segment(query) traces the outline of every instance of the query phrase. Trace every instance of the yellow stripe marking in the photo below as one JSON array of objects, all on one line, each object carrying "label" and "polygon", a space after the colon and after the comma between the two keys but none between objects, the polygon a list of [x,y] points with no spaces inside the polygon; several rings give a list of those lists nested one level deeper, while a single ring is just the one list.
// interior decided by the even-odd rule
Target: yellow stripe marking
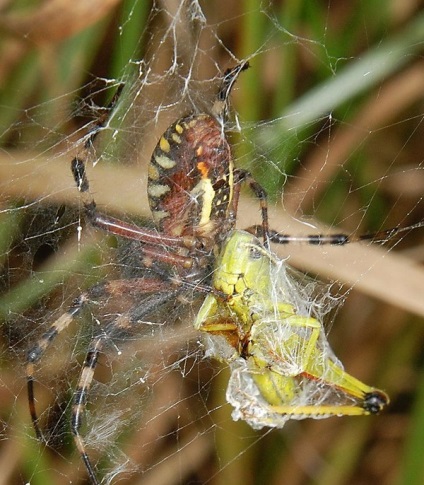
[{"label": "yellow stripe marking", "polygon": [[203,178],[193,189],[191,192],[192,196],[196,197],[200,195],[202,198],[201,210],[201,214],[200,218],[199,225],[200,226],[204,225],[210,222],[210,218],[212,210],[212,203],[215,196],[215,192],[212,185],[210,178]]}]

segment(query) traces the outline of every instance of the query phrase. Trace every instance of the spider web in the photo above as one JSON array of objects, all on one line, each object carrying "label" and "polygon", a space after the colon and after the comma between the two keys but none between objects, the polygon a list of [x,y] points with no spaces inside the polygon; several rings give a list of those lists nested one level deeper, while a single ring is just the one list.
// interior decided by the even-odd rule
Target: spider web
[{"label": "spider web", "polygon": [[[70,159],[82,152],[90,130],[122,81],[125,90],[105,128],[98,135],[87,165],[91,193],[103,212],[144,225],[151,223],[146,196],[147,165],[159,137],[172,122],[189,112],[209,111],[222,71],[246,59],[251,65],[233,89],[227,128],[238,167],[248,169],[269,192],[271,227],[291,235],[334,232],[361,233],[417,223],[423,219],[422,105],[423,66],[421,60],[424,19],[419,5],[393,1],[382,16],[380,2],[351,6],[329,1],[316,6],[274,2],[156,2],[129,1],[117,7],[111,0],[80,14],[81,1],[63,11],[43,7],[31,12],[7,11],[2,21],[3,75],[1,176],[2,346],[0,463],[5,483],[86,483],[86,472],[73,444],[69,426],[71,398],[93,328],[101,328],[108,317],[100,307],[88,309],[50,348],[36,369],[36,404],[49,447],[36,441],[27,410],[24,365],[26,351],[83,290],[102,280],[138,275],[134,247],[83,225],[82,203],[70,172]],[[329,316],[331,346],[351,374],[390,392],[392,407],[380,417],[288,423],[282,431],[255,431],[242,422],[234,422],[224,396],[230,373],[223,365],[205,358],[204,341],[192,328],[198,306],[184,312],[172,301],[125,339],[111,341],[96,370],[83,436],[103,483],[237,483],[361,483],[390,483],[394,474],[403,474],[401,462],[413,437],[405,423],[415,419],[409,405],[418,391],[421,360],[424,275],[422,269],[422,229],[377,246],[368,244],[320,248],[295,245],[274,249],[282,259],[310,274],[310,278],[329,279],[333,284],[316,283],[317,304],[325,315],[338,299],[347,299],[334,320]],[[238,228],[260,222],[259,204],[246,191],[239,207]]]}]

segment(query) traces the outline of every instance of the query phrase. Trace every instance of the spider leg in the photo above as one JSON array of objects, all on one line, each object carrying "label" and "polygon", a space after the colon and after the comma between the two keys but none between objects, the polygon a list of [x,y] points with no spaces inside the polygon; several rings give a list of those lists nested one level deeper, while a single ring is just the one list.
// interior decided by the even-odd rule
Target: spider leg
[{"label": "spider leg", "polygon": [[[424,221],[409,226],[401,227],[396,227],[368,234],[358,235],[350,235],[341,233],[337,234],[294,235],[280,233],[274,230],[268,230],[269,241],[277,244],[304,243],[314,245],[336,245],[340,246],[348,244],[367,240],[374,243],[379,242],[384,242],[402,233],[410,231],[419,228],[424,227]],[[257,237],[263,237],[264,231],[263,226],[257,225],[244,229]]]},{"label": "spider leg", "polygon": [[[199,243],[198,238],[191,236],[174,236],[161,233],[134,225],[125,222],[110,216],[102,214],[97,211],[96,203],[92,200],[84,203],[84,207],[87,218],[92,226],[99,228],[112,234],[132,240],[136,240],[146,244],[154,244],[165,245],[171,248],[179,248],[194,249]],[[191,258],[169,254],[151,248],[145,250],[146,254],[168,264],[173,264],[187,268],[191,267]],[[76,184],[81,192],[87,192],[89,189],[89,183],[86,174],[84,162],[80,159],[74,158],[71,163],[71,168]]]},{"label": "spider leg", "polygon": [[[234,212],[234,219],[237,212],[238,201],[241,187],[241,183],[247,183],[256,196],[259,200],[262,219],[262,226],[251,226],[255,228],[257,227],[261,230],[252,233],[258,237],[262,237],[266,248],[269,249],[270,239],[270,233],[268,215],[268,211],[267,194],[265,190],[253,177],[247,170],[237,169],[234,172],[234,190],[232,211]],[[246,230],[251,233],[250,228]]]},{"label": "spider leg", "polygon": [[219,90],[214,104],[212,108],[212,112],[215,117],[219,117],[225,119],[227,114],[228,103],[228,99],[232,89],[240,73],[249,68],[249,63],[246,61],[237,65],[233,68],[226,70],[223,77],[221,85]]},{"label": "spider leg", "polygon": [[[175,298],[181,292],[181,288],[173,288],[164,291],[166,283],[153,280],[151,282],[153,286],[161,287],[162,291],[158,294],[154,294],[143,303],[143,307],[133,314],[129,311],[119,316],[109,324],[105,331],[91,340],[85,359],[78,383],[74,393],[71,420],[71,431],[73,435],[75,444],[79,452],[87,470],[89,477],[93,485],[99,484],[95,474],[94,467],[90,459],[82,436],[80,430],[84,417],[89,394],[99,356],[107,340],[118,334],[135,326],[139,320],[170,300]],[[132,281],[124,280],[119,280],[114,286],[108,285],[110,290],[120,293],[126,286],[134,292]],[[149,292],[154,290],[149,286]],[[146,285],[146,281],[144,281],[144,288]]]},{"label": "spider leg", "polygon": [[39,426],[39,420],[35,406],[34,377],[35,365],[39,361],[58,335],[70,325],[78,315],[86,304],[90,302],[105,300],[113,297],[122,299],[128,296],[131,300],[135,300],[139,294],[163,291],[165,285],[172,284],[176,291],[181,291],[179,287],[184,288],[183,282],[178,280],[166,281],[163,276],[155,278],[149,277],[126,280],[116,280],[96,285],[79,296],[68,310],[52,323],[48,330],[43,334],[35,345],[28,351],[26,362],[26,371],[28,402],[30,414],[35,432],[38,439],[45,441]]},{"label": "spider leg", "polygon": [[[104,128],[109,118],[111,113],[114,109],[125,85],[124,83],[120,83],[116,91],[108,105],[100,110],[103,110],[93,125],[84,144],[84,150],[87,154],[92,147],[95,140],[100,131]],[[89,187],[89,183],[85,173],[84,164],[84,160],[76,155],[71,164],[74,177],[77,182],[78,189],[82,192],[88,191]]]},{"label": "spider leg", "polygon": [[80,312],[87,300],[87,294],[84,293],[77,298],[71,307],[55,321],[53,323],[48,330],[44,333],[36,344],[29,351],[27,355],[26,370],[27,388],[29,409],[34,429],[38,439],[44,441],[38,422],[38,418],[35,405],[34,384],[34,369],[35,365],[41,358],[47,349],[58,335],[69,326],[69,325],[74,319],[76,315]]},{"label": "spider leg", "polygon": [[[112,234],[132,240],[136,240],[146,244],[155,244],[172,248],[183,248],[190,249],[195,248],[198,243],[198,239],[192,236],[173,236],[157,232],[157,231],[141,228],[137,226],[98,212],[94,201],[85,205],[86,214],[90,224]],[[179,259],[174,260],[168,260],[163,262],[186,265],[185,264],[189,258]],[[163,250],[158,252],[163,255]],[[155,254],[154,257],[160,257]]]}]

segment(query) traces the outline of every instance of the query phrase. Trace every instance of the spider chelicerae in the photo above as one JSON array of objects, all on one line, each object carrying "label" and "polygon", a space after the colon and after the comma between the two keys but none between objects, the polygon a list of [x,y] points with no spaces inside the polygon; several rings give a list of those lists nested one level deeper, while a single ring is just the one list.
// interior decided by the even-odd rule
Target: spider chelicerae
[{"label": "spider chelicerae", "polygon": [[[230,296],[212,286],[212,277],[217,258],[235,227],[239,194],[242,182],[248,184],[260,202],[263,222],[246,230],[263,239],[264,250],[268,251],[270,242],[281,244],[298,241],[314,244],[332,244],[341,245],[358,240],[390,237],[400,229],[396,228],[375,234],[351,238],[343,234],[296,237],[269,230],[268,225],[266,193],[247,171],[234,168],[231,151],[225,132],[229,95],[238,75],[249,66],[244,62],[225,72],[210,113],[190,114],[174,122],[160,138],[152,156],[148,171],[148,198],[156,228],[150,229],[127,223],[99,212],[94,201],[88,198],[84,206],[86,218],[89,224],[110,234],[139,243],[138,250],[140,263],[146,270],[145,275],[135,278],[106,281],[97,285],[80,295],[69,309],[56,320],[28,352],[26,365],[29,409],[37,437],[42,438],[35,406],[34,387],[34,367],[55,339],[80,313],[88,303],[110,300],[123,301],[119,315],[105,324],[102,333],[91,338],[77,385],[73,395],[71,418],[71,432],[92,484],[100,484],[80,431],[99,354],[104,351],[107,341],[134,329],[158,307],[174,300],[189,302],[194,295],[211,294],[222,301],[228,301]],[[71,167],[79,191],[87,198],[89,192],[89,183],[85,170],[87,155],[72,159]],[[376,412],[385,404],[383,395],[376,395],[363,399],[364,414]],[[107,121],[107,116],[101,116],[85,146],[87,153],[94,139]],[[105,112],[110,113],[115,105],[123,86],[121,86]],[[237,352],[244,358],[248,343],[236,344]]]}]

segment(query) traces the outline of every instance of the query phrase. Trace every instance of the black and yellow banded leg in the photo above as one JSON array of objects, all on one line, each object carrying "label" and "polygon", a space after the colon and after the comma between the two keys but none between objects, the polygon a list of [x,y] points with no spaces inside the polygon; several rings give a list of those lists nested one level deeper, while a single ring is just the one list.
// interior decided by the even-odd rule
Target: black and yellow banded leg
[{"label": "black and yellow banded leg", "polygon": [[[39,419],[37,413],[35,404],[34,379],[35,366],[45,353],[59,334],[67,328],[75,319],[87,303],[94,302],[106,301],[110,298],[119,301],[119,299],[128,298],[134,300],[133,295],[161,292],[169,283],[162,278],[141,278],[129,280],[114,280],[109,282],[97,284],[89,290],[83,293],[76,299],[71,307],[56,320],[55,320],[34,346],[30,349],[27,355],[26,368],[27,387],[29,411],[35,432],[38,439],[43,440],[43,436],[39,426]],[[123,322],[117,323],[113,322],[113,328],[124,328]],[[168,294],[173,294],[181,290],[173,288],[174,293],[169,289]],[[150,311],[153,309],[147,305],[144,311]]]},{"label": "black and yellow banded leg", "polygon": [[[97,480],[95,471],[85,446],[84,440],[80,431],[84,418],[90,390],[92,385],[93,379],[99,356],[103,349],[105,342],[124,331],[129,330],[138,325],[142,322],[144,317],[171,299],[175,298],[179,290],[165,291],[158,294],[150,295],[143,304],[137,311],[128,312],[121,315],[111,322],[106,328],[102,334],[92,339],[89,346],[77,386],[74,392],[71,419],[71,431],[73,435],[75,444],[79,452],[87,470],[92,485],[97,485],[101,482]],[[114,288],[109,288],[109,291],[115,291],[115,297],[122,293],[125,289],[129,289],[132,283],[128,280],[119,280]],[[146,279],[140,279],[139,283],[146,286]],[[124,287],[128,284],[128,288]]]},{"label": "black and yellow banded leg", "polygon": [[[273,243],[283,245],[293,243],[303,243],[311,245],[332,245],[341,246],[352,243],[364,241],[368,241],[372,243],[380,243],[385,242],[403,233],[419,228],[424,227],[424,221],[412,225],[403,227],[399,226],[379,231],[374,233],[355,235],[357,234],[350,235],[342,233],[326,234],[294,235],[281,233],[274,230],[268,230],[269,241]],[[264,237],[265,229],[260,225],[254,225],[244,230],[258,237]]]},{"label": "black and yellow banded leg", "polygon": [[105,336],[100,336],[92,340],[86,356],[83,367],[77,387],[74,392],[72,409],[71,424],[71,431],[73,435],[75,444],[87,470],[90,479],[93,485],[99,485],[93,466],[86,451],[84,442],[80,433],[80,430],[86,407],[88,394],[93,380],[95,370],[100,352],[103,346]]},{"label": "black and yellow banded leg", "polygon": [[35,365],[41,358],[47,349],[58,335],[69,326],[69,325],[79,313],[87,300],[87,294],[82,294],[69,309],[69,310],[60,316],[41,337],[37,343],[30,349],[27,355],[26,370],[28,401],[30,413],[33,425],[38,439],[43,440],[43,437],[38,422],[38,418],[35,405],[34,386],[34,369]]}]

